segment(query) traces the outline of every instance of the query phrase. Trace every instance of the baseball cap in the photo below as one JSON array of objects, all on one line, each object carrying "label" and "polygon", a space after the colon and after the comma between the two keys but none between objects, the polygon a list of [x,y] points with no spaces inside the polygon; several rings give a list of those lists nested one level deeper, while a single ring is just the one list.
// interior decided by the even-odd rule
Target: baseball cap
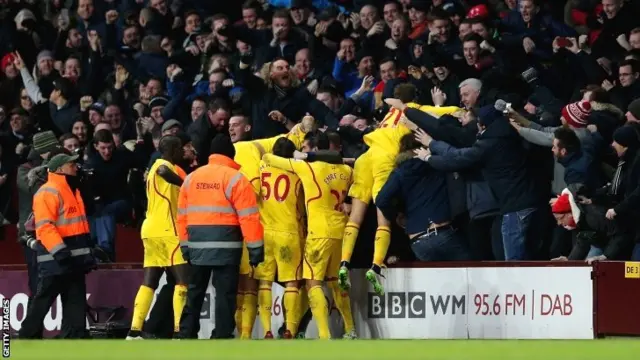
[{"label": "baseball cap", "polygon": [[175,119],[171,119],[162,124],[161,131],[161,132],[165,133],[164,132],[176,126],[182,129],[182,124],[176,120]]},{"label": "baseball cap", "polygon": [[53,172],[57,170],[64,165],[71,162],[75,162],[79,157],[80,156],[76,155],[58,154],[53,157],[49,160],[47,165],[50,172]]}]

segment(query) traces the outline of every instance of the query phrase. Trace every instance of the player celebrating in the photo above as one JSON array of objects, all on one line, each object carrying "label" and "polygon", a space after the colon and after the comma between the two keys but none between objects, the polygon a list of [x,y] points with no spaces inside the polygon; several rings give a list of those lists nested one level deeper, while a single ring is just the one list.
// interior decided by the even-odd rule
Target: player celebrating
[{"label": "player celebrating", "polygon": [[[234,159],[241,167],[240,172],[249,180],[259,197],[261,189],[260,170],[260,164],[263,154],[272,152],[274,145],[278,139],[284,137],[291,140],[298,149],[303,145],[305,135],[313,130],[315,123],[314,118],[310,116],[305,116],[300,124],[293,125],[289,133],[265,139],[242,141],[251,129],[246,116],[238,114],[231,117],[229,123],[229,134],[236,150],[236,155]],[[240,281],[237,299],[237,307],[235,317],[238,330],[242,339],[249,339],[254,325],[258,306],[257,292],[259,284],[253,278],[252,270],[249,265],[247,248],[243,246],[243,251],[240,268]],[[268,116],[273,120],[292,125],[279,111],[272,111]]]},{"label": "player celebrating", "polygon": [[[330,339],[328,304],[322,289],[322,283],[326,277],[336,277],[340,262],[340,241],[347,218],[342,211],[342,206],[352,182],[353,171],[348,165],[335,165],[322,162],[309,163],[302,161],[282,158],[272,154],[264,154],[263,159],[265,165],[279,168],[288,171],[293,172],[299,176],[304,190],[308,220],[308,232],[304,248],[303,277],[306,281],[310,307],[318,325],[319,337],[323,339]],[[334,294],[334,299],[345,320],[345,327],[348,331],[347,335],[353,335],[354,331],[352,316],[348,297]],[[328,140],[325,141],[328,149]]]},{"label": "player celebrating", "polygon": [[[380,124],[378,129],[364,136],[364,141],[370,148],[356,160],[354,171],[354,183],[348,192],[353,201],[350,216],[345,229],[342,248],[342,260],[339,271],[338,280],[340,287],[345,290],[350,288],[349,273],[349,264],[355,243],[369,203],[373,199],[375,204],[375,199],[394,167],[396,157],[399,151],[400,139],[405,135],[410,133],[412,129],[416,129],[415,125],[408,120],[400,110],[392,108]],[[381,295],[385,292],[379,280],[380,273],[389,245],[391,237],[390,222],[379,209],[377,215],[377,227],[375,237],[373,264],[366,274],[366,278],[372,285],[375,292]],[[460,109],[456,107],[439,108],[428,106],[421,106],[413,102],[417,91],[413,84],[400,84],[394,90],[394,96],[411,108],[419,108],[423,111],[432,113],[437,116]]]},{"label": "player celebrating", "polygon": [[[285,313],[286,329],[284,337],[290,339],[297,329],[297,322],[299,315],[295,314],[298,307],[298,283],[301,278],[301,268],[302,252],[301,241],[302,237],[301,220],[305,210],[301,207],[303,199],[301,181],[296,174],[267,165],[261,161],[261,200],[259,204],[260,217],[265,230],[265,261],[256,268],[254,278],[259,280],[258,300],[259,316],[264,329],[264,338],[272,338],[271,325],[272,284],[277,270],[279,282],[284,283],[285,287],[283,298]],[[273,154],[283,158],[291,158],[296,148],[293,142],[281,136],[275,143],[273,147]]]},{"label": "player celebrating", "polygon": [[178,333],[181,315],[186,301],[188,266],[180,251],[176,225],[177,208],[179,191],[184,179],[177,174],[184,172],[175,164],[183,160],[184,153],[181,140],[175,136],[165,136],[160,140],[159,149],[161,153],[161,158],[155,161],[150,169],[146,182],[146,191],[148,202],[146,216],[142,226],[141,232],[144,248],[144,279],[135,299],[132,323],[127,339],[142,339],[141,332],[142,327],[154,297],[154,293],[165,268],[169,268],[176,280],[173,298],[174,326],[174,333]]}]

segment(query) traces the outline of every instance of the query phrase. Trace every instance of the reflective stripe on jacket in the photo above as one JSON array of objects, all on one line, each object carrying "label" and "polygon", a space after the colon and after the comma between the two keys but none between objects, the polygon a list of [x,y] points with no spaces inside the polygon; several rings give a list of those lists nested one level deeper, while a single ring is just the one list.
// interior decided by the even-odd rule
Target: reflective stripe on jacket
[{"label": "reflective stripe on jacket", "polygon": [[[90,247],[90,232],[83,202],[79,190],[76,190],[74,195],[63,174],[49,173],[47,182],[36,192],[33,202],[33,209],[36,231],[36,238],[41,241],[37,251],[37,260],[39,264],[39,271],[41,276],[49,276],[62,274],[75,271],[83,271],[92,267],[95,263]],[[71,259],[62,265],[55,260],[54,255],[64,249],[69,250]]]},{"label": "reflective stripe on jacket", "polygon": [[239,264],[241,255],[243,238],[249,249],[263,246],[263,228],[260,222],[256,196],[250,183],[238,170],[240,166],[228,157],[221,155],[210,155],[208,164],[191,173],[185,180],[181,188],[178,205],[177,227],[181,245],[189,247],[189,257],[192,264],[199,265],[218,265]]}]

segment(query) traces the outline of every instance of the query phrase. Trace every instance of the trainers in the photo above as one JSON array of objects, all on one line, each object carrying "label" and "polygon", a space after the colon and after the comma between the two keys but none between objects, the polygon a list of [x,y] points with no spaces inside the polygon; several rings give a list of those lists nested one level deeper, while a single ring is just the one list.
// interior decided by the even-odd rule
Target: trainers
[{"label": "trainers", "polygon": [[383,286],[380,281],[380,277],[382,277],[380,273],[372,268],[373,269],[369,269],[366,273],[366,277],[367,281],[369,281],[373,287],[375,293],[380,296],[384,295],[384,290]]},{"label": "trainers", "polygon": [[264,339],[274,339],[274,337],[271,331],[267,331],[264,337]]},{"label": "trainers", "polygon": [[293,335],[292,334],[289,330],[285,330],[282,337],[284,339],[293,339]]},{"label": "trainers", "polygon": [[350,283],[349,274],[349,270],[345,265],[341,265],[341,266],[338,273],[338,284],[341,289],[341,290],[345,291],[349,290],[351,285]]},{"label": "trainers", "polygon": [[130,330],[127,335],[126,340],[144,340],[141,331],[138,331]]},{"label": "trainers", "polygon": [[352,329],[351,331],[344,334],[343,339],[346,339],[353,340],[358,338],[357,334],[355,330],[356,329]]},{"label": "trainers", "polygon": [[305,333],[303,332],[298,332],[296,336],[296,339],[305,339],[306,337],[305,338]]}]

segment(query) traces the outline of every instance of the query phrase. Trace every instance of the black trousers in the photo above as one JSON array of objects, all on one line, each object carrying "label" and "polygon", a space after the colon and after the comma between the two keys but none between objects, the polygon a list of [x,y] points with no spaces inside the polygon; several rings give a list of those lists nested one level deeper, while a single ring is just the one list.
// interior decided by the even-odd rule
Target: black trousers
[{"label": "black trousers", "polygon": [[235,323],[234,315],[236,308],[236,297],[238,288],[239,272],[239,265],[209,266],[204,266],[192,265],[187,295],[187,301],[181,317],[180,328],[180,336],[184,338],[197,338],[197,334],[199,330],[200,314],[208,285],[209,279],[212,278],[212,284],[215,290],[215,319],[215,333],[212,338],[225,339],[234,337]]},{"label": "black trousers", "polygon": [[147,333],[151,334],[158,338],[165,338],[169,339],[173,337],[174,326],[173,317],[173,295],[175,287],[175,279],[171,271],[165,270],[166,280],[167,283],[162,287],[156,298],[156,302],[151,310],[148,320],[145,322],[143,330]]},{"label": "black trousers", "polygon": [[502,217],[498,215],[494,215],[470,220],[468,226],[469,244],[473,259],[485,261],[495,260],[500,261],[504,260],[504,252],[502,244],[501,223]]},{"label": "black trousers", "polygon": [[48,312],[58,295],[61,295],[62,307],[62,331],[59,337],[64,338],[88,338],[88,332],[86,329],[86,289],[85,276],[84,272],[75,273],[46,277],[40,277],[36,293],[33,297],[25,319],[19,332],[19,337],[26,339],[40,339],[43,335],[43,322]]}]

